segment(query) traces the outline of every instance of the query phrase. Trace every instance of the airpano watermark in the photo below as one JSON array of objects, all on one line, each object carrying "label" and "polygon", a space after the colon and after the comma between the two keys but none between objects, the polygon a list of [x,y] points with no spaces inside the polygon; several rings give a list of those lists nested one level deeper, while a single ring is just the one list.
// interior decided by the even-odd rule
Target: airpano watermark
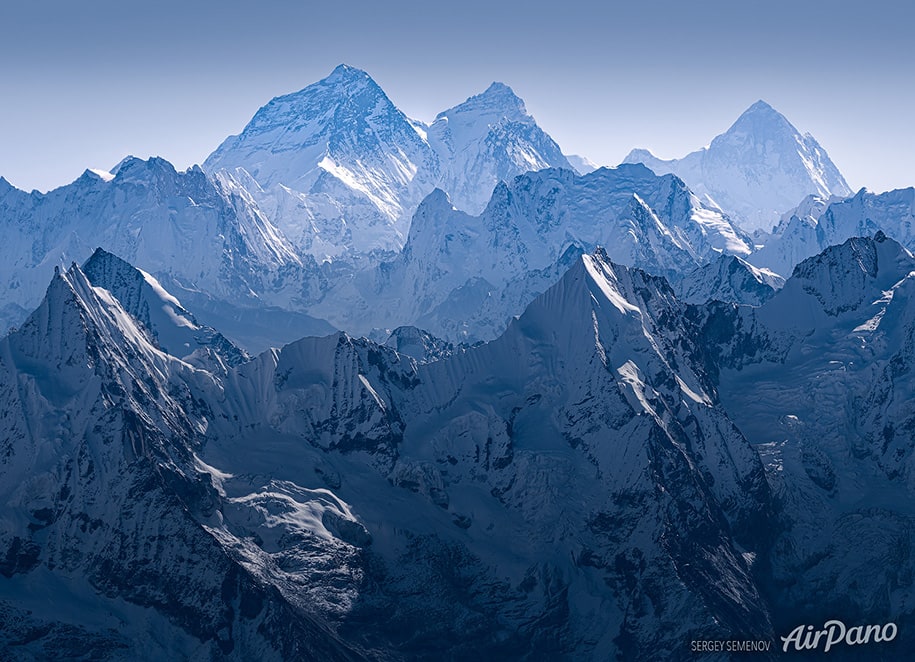
[{"label": "airpano watermark", "polygon": [[829,620],[824,623],[822,629],[817,629],[812,625],[800,625],[793,629],[787,637],[781,637],[783,652],[813,650],[821,650],[826,653],[836,646],[852,646],[893,641],[899,632],[896,624],[892,623],[881,625],[860,625],[847,628],[843,622],[838,620]]},{"label": "airpano watermark", "polygon": [[[798,625],[786,636],[780,637],[782,645],[781,653],[818,650],[827,653],[841,647],[890,642],[897,638],[898,626],[892,622],[881,625],[860,625],[849,627],[839,620],[828,620],[818,629],[813,625]],[[694,653],[766,653],[777,649],[772,641],[751,639],[711,640],[691,640],[689,649]]]}]

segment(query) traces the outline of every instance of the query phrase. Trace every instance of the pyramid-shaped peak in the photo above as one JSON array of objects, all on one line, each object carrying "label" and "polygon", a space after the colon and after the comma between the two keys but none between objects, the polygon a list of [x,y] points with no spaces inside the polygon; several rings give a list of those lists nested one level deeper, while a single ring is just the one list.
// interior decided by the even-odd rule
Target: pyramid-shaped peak
[{"label": "pyramid-shaped peak", "polygon": [[120,260],[121,259],[101,247],[97,247],[93,253],[87,261],[87,263],[94,261],[105,260],[113,258]]},{"label": "pyramid-shaped peak", "polygon": [[369,90],[375,96],[385,96],[383,91],[370,75],[364,71],[346,64],[340,64],[326,77],[297,91],[275,97],[266,105],[259,110],[252,121],[256,123],[259,115],[262,118],[277,112],[281,114],[287,111],[290,106],[297,107],[303,104],[307,105],[313,103],[340,103],[340,100],[349,98],[359,91]]},{"label": "pyramid-shaped peak", "polygon": [[798,130],[789,122],[787,118],[763,100],[759,100],[742,113],[730,128],[727,133],[740,132],[762,133],[782,129],[787,129],[796,134]]},{"label": "pyramid-shaped peak", "polygon": [[515,120],[530,119],[523,100],[515,94],[511,87],[500,82],[494,82],[483,92],[471,97],[464,102],[439,114],[438,118],[466,114],[506,117]]},{"label": "pyramid-shaped peak", "polygon": [[333,69],[330,75],[323,80],[329,83],[345,83],[372,80],[368,73],[355,67],[342,63]]},{"label": "pyramid-shaped peak", "polygon": [[[91,256],[81,267],[81,271],[89,277],[90,281],[94,281],[93,275],[105,272],[116,272],[142,278],[141,272],[128,262],[114,254],[107,251],[101,247],[97,247]],[[100,284],[104,287],[105,283],[95,283]]]},{"label": "pyramid-shaped peak", "polygon": [[754,103],[746,110],[744,114],[753,113],[774,113],[778,114],[776,110],[769,104],[765,101],[760,99]]},{"label": "pyramid-shaped peak", "polygon": [[432,208],[452,208],[452,203],[447,193],[438,186],[423,199],[419,207],[423,209]]},{"label": "pyramid-shaped peak", "polygon": [[520,100],[510,86],[498,81],[494,81],[490,85],[482,94],[481,96],[488,96],[490,97],[501,96],[510,98]]}]

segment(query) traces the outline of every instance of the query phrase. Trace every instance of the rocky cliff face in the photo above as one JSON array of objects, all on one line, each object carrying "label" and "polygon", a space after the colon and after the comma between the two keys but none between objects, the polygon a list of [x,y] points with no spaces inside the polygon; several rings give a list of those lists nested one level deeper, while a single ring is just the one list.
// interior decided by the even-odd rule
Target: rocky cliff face
[{"label": "rocky cliff face", "polygon": [[[722,307],[709,317],[710,345],[721,348],[719,389],[725,408],[762,455],[780,509],[778,532],[769,559],[772,574],[771,601],[783,605],[777,620],[780,628],[842,615],[846,621],[907,623],[914,616],[905,596],[911,588],[912,466],[911,421],[911,349],[913,330],[909,304],[915,260],[903,246],[879,233],[873,238],[853,238],[799,264],[782,290],[757,310]],[[892,657],[911,643],[911,635],[906,635],[885,655]]]},{"label": "rocky cliff face", "polygon": [[213,377],[155,348],[148,333],[107,290],[93,287],[78,266],[54,276],[43,303],[20,329],[0,344],[0,409],[4,423],[0,485],[3,496],[2,573],[3,647],[15,656],[150,659],[173,656],[189,658],[282,659],[298,656],[349,659],[355,655],[321,624],[291,605],[249,570],[231,559],[206,525],[218,522],[218,490],[197,459],[207,425],[207,405],[194,397],[190,384],[212,381]]},{"label": "rocky cliff face", "polygon": [[[610,263],[604,253],[583,256],[496,341],[421,365],[383,346],[342,335],[305,339],[234,366],[195,366],[163,351],[152,327],[134,316],[137,290],[108,277],[112,291],[91,283],[79,266],[55,276],[43,305],[0,348],[0,419],[5,427],[0,485],[4,498],[0,603],[13,627],[4,629],[4,646],[39,656],[89,651],[103,660],[162,656],[278,659],[424,656],[446,649],[457,655],[635,656],[679,646],[685,638],[737,633],[767,636],[770,616],[755,584],[751,551],[765,543],[757,533],[771,506],[761,462],[719,405],[702,346],[683,339],[698,336],[665,281]],[[30,597],[53,594],[73,610],[38,604]]]}]

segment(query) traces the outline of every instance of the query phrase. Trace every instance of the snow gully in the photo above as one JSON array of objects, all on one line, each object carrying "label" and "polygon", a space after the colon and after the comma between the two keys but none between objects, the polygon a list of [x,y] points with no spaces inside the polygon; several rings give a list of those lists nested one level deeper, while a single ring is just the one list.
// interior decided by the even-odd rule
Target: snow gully
[{"label": "snow gully", "polygon": [[800,625],[793,629],[787,637],[781,637],[783,644],[783,652],[788,652],[793,644],[793,650],[800,651],[818,649],[822,640],[826,642],[822,651],[827,652],[836,644],[855,645],[871,643],[889,642],[895,639],[897,635],[897,626],[893,623],[888,623],[882,626],[878,625],[856,626],[849,628],[842,622],[838,620],[828,620],[821,630],[814,630],[814,625]]}]

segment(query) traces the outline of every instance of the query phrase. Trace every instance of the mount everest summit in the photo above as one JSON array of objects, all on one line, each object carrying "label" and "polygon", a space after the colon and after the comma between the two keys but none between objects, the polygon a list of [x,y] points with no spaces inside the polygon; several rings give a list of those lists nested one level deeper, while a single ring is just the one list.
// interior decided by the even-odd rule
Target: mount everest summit
[{"label": "mount everest summit", "polygon": [[852,194],[820,146],[765,104],[757,103],[707,149],[676,162],[630,163],[598,169],[581,157],[565,157],[508,86],[497,83],[425,124],[402,114],[367,73],[342,65],[322,81],[270,102],[198,167],[180,173],[163,159],[128,159],[46,194],[21,192],[0,178],[0,312],[9,331],[0,344],[0,656],[18,659],[695,659],[689,642],[736,640],[771,644],[803,622],[895,623],[899,637],[866,648],[873,659],[897,659],[913,646],[912,399],[912,190]]}]

